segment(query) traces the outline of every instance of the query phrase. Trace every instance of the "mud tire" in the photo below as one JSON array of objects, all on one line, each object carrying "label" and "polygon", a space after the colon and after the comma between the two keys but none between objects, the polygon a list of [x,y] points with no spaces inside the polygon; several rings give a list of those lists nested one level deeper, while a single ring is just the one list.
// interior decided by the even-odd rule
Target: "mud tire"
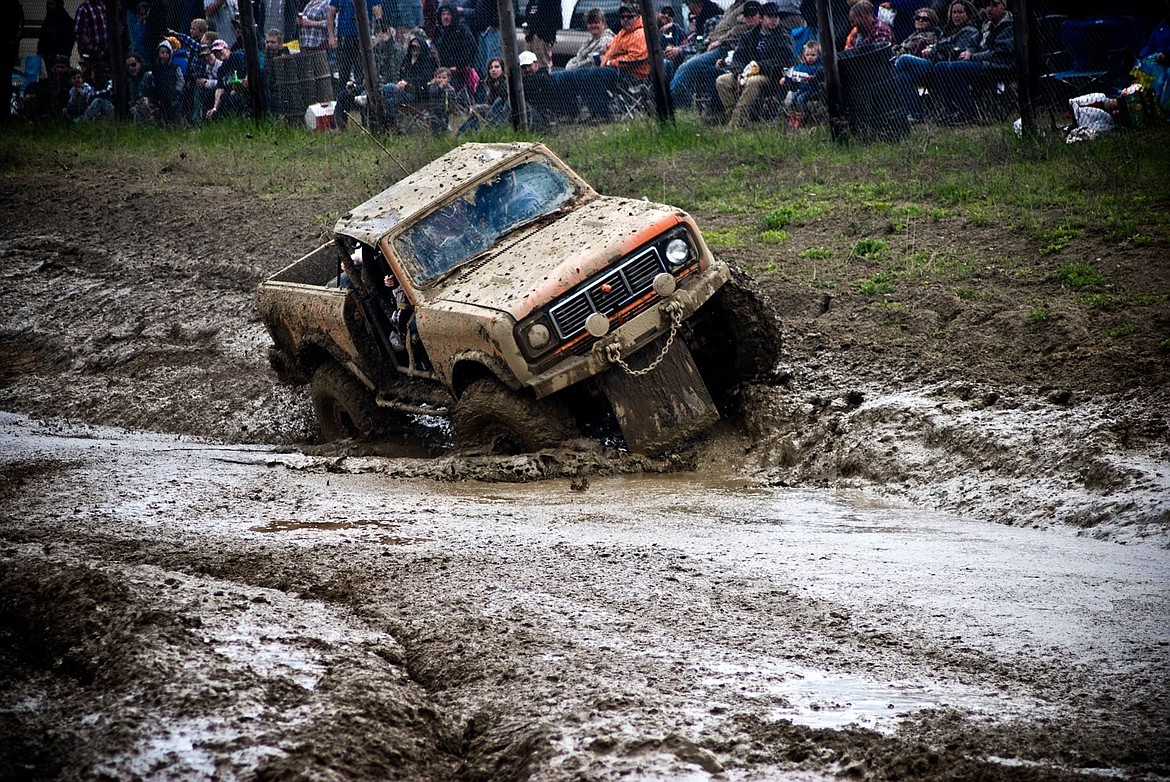
[{"label": "mud tire", "polygon": [[531,452],[556,446],[573,436],[576,430],[571,416],[563,405],[553,401],[531,399],[511,390],[494,378],[486,377],[475,381],[467,387],[456,403],[452,420],[455,446],[461,450],[480,450],[495,454],[514,454]]},{"label": "mud tire", "polygon": [[314,372],[311,385],[311,397],[323,441],[328,442],[347,439],[368,439],[379,432],[382,417],[371,392],[358,380],[337,364],[329,363],[321,366]]},{"label": "mud tire", "polygon": [[774,310],[758,292],[752,280],[743,272],[733,269],[731,278],[696,314],[692,320],[687,342],[703,377],[717,402],[728,403],[742,383],[776,383],[781,343],[779,322]]}]

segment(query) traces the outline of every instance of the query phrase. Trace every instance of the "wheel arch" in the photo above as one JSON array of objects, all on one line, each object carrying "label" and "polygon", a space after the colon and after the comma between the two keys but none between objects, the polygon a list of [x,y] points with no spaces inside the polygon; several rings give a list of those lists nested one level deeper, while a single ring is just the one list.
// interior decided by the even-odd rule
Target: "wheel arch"
[{"label": "wheel arch", "polygon": [[521,386],[501,362],[485,354],[477,352],[458,355],[452,365],[451,378],[451,389],[456,398],[460,397],[463,393],[472,383],[485,377],[492,377],[514,391],[520,390]]}]

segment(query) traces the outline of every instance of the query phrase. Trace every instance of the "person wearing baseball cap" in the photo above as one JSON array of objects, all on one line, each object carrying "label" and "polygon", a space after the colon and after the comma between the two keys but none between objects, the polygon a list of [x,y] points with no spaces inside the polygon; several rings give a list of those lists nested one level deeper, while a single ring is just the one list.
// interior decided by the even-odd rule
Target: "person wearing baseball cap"
[{"label": "person wearing baseball cap", "polygon": [[784,83],[784,71],[793,64],[793,43],[791,35],[781,27],[782,11],[777,3],[769,1],[761,5],[762,20],[760,25],[747,33],[738,44],[734,53],[731,71],[718,77],[716,83],[717,92],[725,113],[730,112],[730,125],[743,127],[751,117],[752,110],[766,90],[774,90]]}]

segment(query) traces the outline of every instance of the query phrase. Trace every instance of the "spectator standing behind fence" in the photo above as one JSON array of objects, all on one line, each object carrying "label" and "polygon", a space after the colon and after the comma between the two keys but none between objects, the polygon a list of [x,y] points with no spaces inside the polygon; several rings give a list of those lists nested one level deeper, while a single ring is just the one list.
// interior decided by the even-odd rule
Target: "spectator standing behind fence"
[{"label": "spectator standing behind fence", "polygon": [[[688,109],[695,98],[718,105],[718,99],[715,93],[715,84],[724,56],[733,49],[746,32],[760,24],[760,3],[756,0],[736,1],[715,26],[708,37],[707,50],[686,60],[671,79],[670,89],[673,104],[678,109]],[[712,105],[712,113],[719,113],[720,107]]]},{"label": "spectator standing behind fence", "polygon": [[576,53],[565,66],[565,70],[594,67],[599,63],[601,56],[612,40],[614,35],[605,22],[604,15],[600,9],[595,7],[588,10],[585,16],[585,23],[590,36],[578,49]]},{"label": "spectator standing behind fence", "polygon": [[1007,11],[1006,0],[990,0],[985,10],[985,19],[977,42],[972,47],[959,51],[955,59],[937,63],[934,67],[933,76],[936,89],[947,110],[951,112],[948,121],[958,123],[972,122],[979,119],[973,89],[980,84],[991,84],[997,80],[1013,79],[1015,67],[1014,32],[1012,15]]},{"label": "spectator standing behind fence", "polygon": [[457,17],[455,7],[447,2],[439,6],[438,17],[439,21],[433,43],[439,57],[439,65],[451,70],[453,85],[456,89],[467,88],[469,95],[473,95],[478,85],[479,78],[473,67],[476,56],[476,41],[466,24]]},{"label": "spectator standing behind fence", "polygon": [[905,53],[894,60],[894,72],[909,120],[915,122],[923,120],[923,111],[919,87],[933,88],[932,74],[936,62],[955,58],[962,51],[968,50],[977,44],[979,35],[976,10],[969,0],[958,0],[948,5],[947,20],[940,38],[935,44],[924,47],[920,57]]},{"label": "spectator standing behind fence", "polygon": [[[331,11],[327,19],[327,47],[336,50],[340,81],[343,85],[351,79],[358,84],[364,84],[365,74],[363,65],[354,3],[363,0],[330,0]],[[376,0],[365,0],[367,5],[367,17],[372,31],[381,24],[382,17],[382,4]]]},{"label": "spectator standing behind fence", "polygon": [[[522,83],[528,115],[529,130],[542,131],[548,128],[548,122],[561,113],[559,90],[547,68],[543,67],[533,52],[522,52],[518,58],[522,76]],[[509,98],[505,90],[482,114],[482,119],[475,113],[459,128],[459,133],[479,129],[483,123],[490,127],[502,126],[509,121],[511,114]]]},{"label": "spectator standing behind fence", "polygon": [[37,46],[37,52],[47,67],[51,66],[56,56],[61,55],[71,57],[75,42],[74,20],[65,9],[62,0],[47,0],[45,18],[42,24]]},{"label": "spectator standing behind fence", "polygon": [[89,56],[93,59],[105,59],[108,51],[109,29],[107,18],[103,2],[93,2],[93,0],[81,0],[76,10],[74,30],[79,57]]},{"label": "spectator standing behind fence", "polygon": [[235,29],[232,25],[232,20],[239,10],[236,0],[204,0],[204,17],[209,27],[218,33],[220,39],[224,40],[230,49],[236,42],[236,34]]},{"label": "spectator standing behind fence", "polygon": [[552,54],[557,32],[561,26],[561,5],[559,0],[527,0],[524,13],[525,38],[528,50],[536,54],[539,61],[544,67],[551,69],[553,65]]},{"label": "spectator standing behind fence", "polygon": [[297,25],[301,51],[314,51],[324,49],[326,45],[330,0],[309,0],[297,18]]},{"label": "spectator standing behind fence", "polygon": [[762,7],[762,23],[743,37],[735,50],[731,72],[719,76],[716,83],[717,91],[725,112],[730,112],[729,124],[733,127],[742,127],[746,125],[756,104],[765,90],[776,88],[784,83],[784,71],[793,64],[792,54],[794,45],[790,33],[781,27],[781,10],[775,2],[767,2]]},{"label": "spectator standing behind fence", "polygon": [[914,31],[910,34],[894,48],[893,53],[896,56],[904,54],[920,57],[925,49],[936,44],[941,36],[941,32],[937,24],[938,18],[934,10],[928,7],[924,7],[916,10],[913,15]]}]

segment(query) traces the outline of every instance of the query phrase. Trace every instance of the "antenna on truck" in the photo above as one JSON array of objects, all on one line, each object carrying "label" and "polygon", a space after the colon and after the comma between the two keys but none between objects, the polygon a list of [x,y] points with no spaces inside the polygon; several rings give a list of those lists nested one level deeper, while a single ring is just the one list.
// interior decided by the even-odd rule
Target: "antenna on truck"
[{"label": "antenna on truck", "polygon": [[355,123],[390,159],[400,167],[405,175],[409,175],[411,173],[373,134],[365,125],[363,122],[357,122]]}]

